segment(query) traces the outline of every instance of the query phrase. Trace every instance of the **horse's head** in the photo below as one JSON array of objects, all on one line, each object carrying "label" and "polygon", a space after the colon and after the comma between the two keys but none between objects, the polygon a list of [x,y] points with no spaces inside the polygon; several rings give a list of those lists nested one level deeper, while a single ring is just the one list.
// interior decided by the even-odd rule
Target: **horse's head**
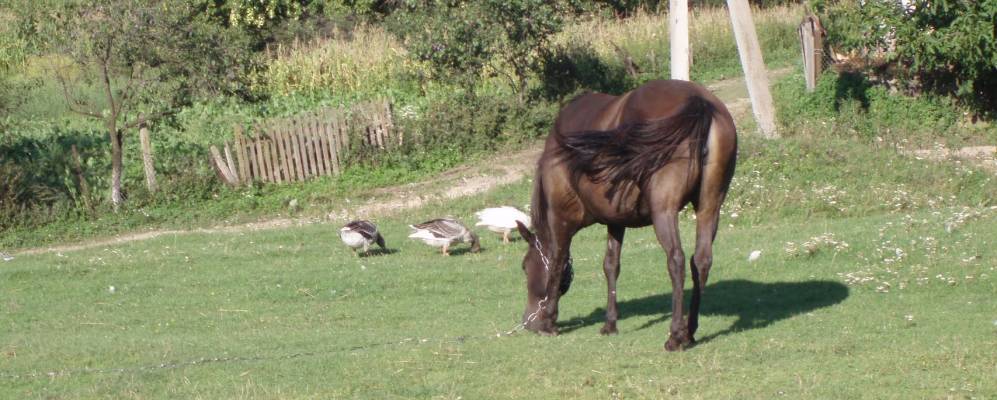
[{"label": "horse's head", "polygon": [[[520,234],[529,246],[523,260],[522,267],[526,276],[527,296],[526,308],[522,319],[527,323],[527,328],[534,329],[530,324],[531,320],[530,316],[538,312],[542,301],[549,298],[547,291],[547,282],[555,267],[551,247],[519,221],[517,221],[517,227]],[[564,295],[570,287],[573,277],[573,269],[569,256],[564,263],[558,290],[558,295]]]}]

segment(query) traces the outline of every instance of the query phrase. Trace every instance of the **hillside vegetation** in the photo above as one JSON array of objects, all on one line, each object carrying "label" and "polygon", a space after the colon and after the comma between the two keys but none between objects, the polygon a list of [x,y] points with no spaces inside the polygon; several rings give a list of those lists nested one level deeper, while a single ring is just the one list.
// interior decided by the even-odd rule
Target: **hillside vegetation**
[{"label": "hillside vegetation", "polygon": [[[521,148],[547,132],[560,102],[586,88],[619,94],[644,81],[668,76],[668,48],[665,15],[637,8],[626,18],[618,18],[594,4],[587,8],[555,8],[549,18],[553,27],[548,38],[536,38],[536,62],[519,77],[506,57],[519,49],[453,55],[452,59],[481,66],[473,74],[420,53],[422,44],[445,38],[420,37],[410,28],[426,18],[437,23],[440,34],[459,29],[433,15],[449,12],[436,6],[397,10],[388,16],[377,14],[348,21],[335,18],[333,11],[304,9],[294,18],[277,16],[264,22],[270,30],[230,22],[218,26],[210,11],[186,10],[207,20],[186,29],[214,32],[234,44],[243,43],[245,54],[213,55],[223,60],[250,59],[247,68],[222,71],[226,85],[202,85],[170,105],[152,100],[123,118],[137,118],[142,110],[167,109],[168,115],[150,123],[160,192],[150,193],[145,188],[136,127],[122,129],[124,206],[115,214],[109,201],[112,160],[105,121],[73,112],[62,91],[65,82],[75,101],[103,108],[100,85],[93,80],[94,66],[57,53],[70,45],[54,40],[46,43],[14,42],[4,51],[20,51],[3,69],[5,92],[0,143],[0,223],[0,246],[7,248],[119,232],[147,226],[183,226],[249,219],[286,212],[292,198],[307,206],[300,212],[319,213],[323,203],[360,190],[412,181],[495,152]],[[394,122],[412,138],[403,148],[355,160],[340,177],[319,179],[305,184],[227,188],[218,181],[208,161],[207,148],[231,138],[234,125],[249,127],[268,118],[287,116],[325,106],[345,106],[378,98],[392,101]],[[714,80],[741,74],[725,10],[704,7],[693,12],[695,79]],[[796,60],[794,28],[802,10],[792,5],[755,10],[760,34],[771,67],[788,66]],[[37,32],[62,32],[44,22],[52,10],[26,5],[23,10],[6,10],[2,15],[20,22],[2,33],[10,38],[37,38]],[[80,153],[86,194],[78,178],[71,150],[74,144]],[[496,38],[480,37],[500,49],[502,32],[489,32]],[[629,56],[639,70],[629,75],[623,62]],[[165,79],[161,91],[179,85]],[[519,81],[527,83],[526,91],[517,93]],[[126,64],[113,71],[131,73]],[[200,80],[212,78],[202,70]]]}]

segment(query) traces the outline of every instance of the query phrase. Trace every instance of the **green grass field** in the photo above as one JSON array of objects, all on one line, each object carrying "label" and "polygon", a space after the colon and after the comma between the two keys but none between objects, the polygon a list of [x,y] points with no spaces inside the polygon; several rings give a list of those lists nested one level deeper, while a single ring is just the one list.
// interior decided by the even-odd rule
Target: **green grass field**
[{"label": "green grass field", "polygon": [[[432,205],[379,220],[391,252],[360,258],[339,243],[335,224],[235,234],[191,234],[71,253],[24,256],[0,265],[0,398],[530,398],[997,398],[997,213],[993,175],[962,166],[916,161],[857,141],[797,137],[771,143],[744,137],[739,166],[716,245],[714,268],[705,295],[698,345],[682,353],[665,353],[670,296],[663,254],[650,228],[628,231],[623,250],[618,337],[599,336],[606,300],[601,264],[606,233],[595,225],[574,240],[575,282],[561,304],[560,337],[542,337],[524,332],[498,337],[518,323],[525,301],[521,240],[504,247],[499,237],[483,231],[483,252],[474,255],[458,248],[450,258],[406,238],[409,223],[449,214],[471,223],[474,210],[500,204],[524,207],[532,184],[525,180],[481,196]],[[692,245],[692,220],[683,217],[684,245]],[[746,261],[753,250],[762,251],[757,262]]]}]

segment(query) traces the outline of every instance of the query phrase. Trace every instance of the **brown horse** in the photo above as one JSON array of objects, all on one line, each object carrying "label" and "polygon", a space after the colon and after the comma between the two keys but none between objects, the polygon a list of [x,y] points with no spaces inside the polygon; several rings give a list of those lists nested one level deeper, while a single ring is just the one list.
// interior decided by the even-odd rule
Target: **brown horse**
[{"label": "brown horse", "polygon": [[[531,246],[522,261],[527,280],[527,302],[523,320],[526,328],[543,334],[557,335],[558,297],[567,291],[571,276],[570,247],[572,237],[582,228],[597,223],[608,226],[608,240],[604,266],[608,287],[608,301],[602,334],[615,334],[618,315],[616,283],[620,270],[620,253],[625,228],[653,225],[659,242],[667,254],[667,266],[672,285],[672,322],[665,348],[670,351],[681,349],[694,342],[701,296],[712,264],[712,244],[716,234],[720,210],[733,175],[736,161],[737,139],[733,120],[722,102],[701,85],[684,81],[651,81],[621,96],[589,92],[575,98],[560,111],[537,166],[531,211],[535,234],[520,224],[519,231]],[[695,253],[691,259],[693,289],[688,321],[683,318],[684,256],[678,232],[678,214],[690,201],[696,210],[697,236]]]}]

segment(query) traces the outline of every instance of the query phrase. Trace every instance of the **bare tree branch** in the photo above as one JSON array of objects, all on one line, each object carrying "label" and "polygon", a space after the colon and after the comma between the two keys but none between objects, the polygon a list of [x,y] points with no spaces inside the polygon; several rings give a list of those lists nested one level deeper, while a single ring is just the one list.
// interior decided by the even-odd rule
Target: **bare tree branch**
[{"label": "bare tree branch", "polygon": [[122,114],[126,114],[126,106],[129,100],[132,96],[133,83],[135,82],[137,76],[141,75],[141,64],[134,62],[125,87],[121,93],[121,98],[119,102],[119,110]]},{"label": "bare tree branch", "polygon": [[123,130],[131,129],[142,125],[148,122],[170,115],[174,114],[177,110],[169,110],[147,115],[140,115],[136,118],[124,124],[123,125]]},{"label": "bare tree branch", "polygon": [[56,72],[56,77],[60,84],[62,91],[64,97],[70,110],[75,113],[95,118],[102,119],[103,117],[101,114],[93,111],[76,108],[82,106],[79,102],[73,99],[68,89],[68,84],[60,73]]},{"label": "bare tree branch", "polygon": [[101,77],[104,85],[105,95],[107,98],[111,111],[111,119],[116,120],[120,111],[114,99],[110,79],[109,66],[111,54],[112,43],[113,39],[109,37],[107,42],[107,46],[104,53],[103,58],[99,60],[101,69]]}]

